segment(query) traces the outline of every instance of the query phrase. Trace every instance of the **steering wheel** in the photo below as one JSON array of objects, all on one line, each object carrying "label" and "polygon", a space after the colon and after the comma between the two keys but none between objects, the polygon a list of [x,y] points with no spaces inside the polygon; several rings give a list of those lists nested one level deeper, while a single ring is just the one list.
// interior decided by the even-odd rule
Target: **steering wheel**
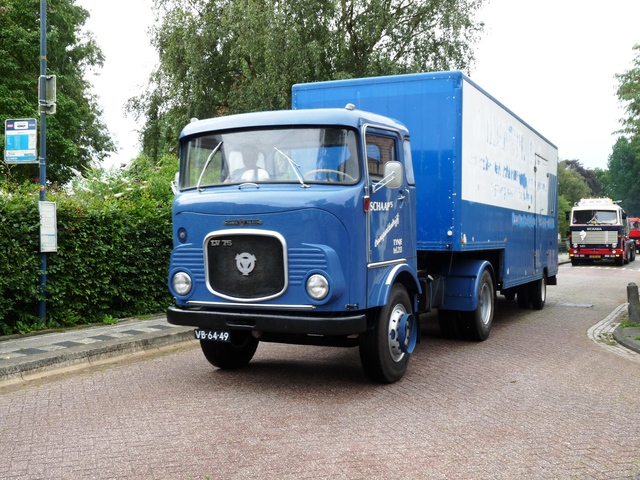
[{"label": "steering wheel", "polygon": [[[305,180],[310,175],[318,173],[335,174],[340,175],[349,180],[354,182],[357,180],[351,176],[347,173],[336,170],[330,169],[314,169],[316,170],[311,170],[305,173],[303,177],[304,177]],[[329,180],[328,175],[327,176],[327,180]]]}]

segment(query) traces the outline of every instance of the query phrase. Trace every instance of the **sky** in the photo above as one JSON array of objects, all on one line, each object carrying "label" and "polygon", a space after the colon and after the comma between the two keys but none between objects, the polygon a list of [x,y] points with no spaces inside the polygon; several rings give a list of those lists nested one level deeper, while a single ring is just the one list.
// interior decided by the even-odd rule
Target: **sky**
[{"label": "sky", "polygon": [[[615,134],[625,113],[615,94],[618,84],[614,76],[633,68],[633,46],[640,43],[640,0],[610,0],[603,2],[576,0],[489,0],[476,16],[485,23],[485,31],[475,49],[476,61],[472,70],[467,72],[471,79],[543,136],[557,146],[560,160],[580,160],[585,167],[606,169],[608,157],[619,134]],[[127,163],[139,153],[138,132],[142,125],[124,114],[124,105],[128,99],[141,93],[157,60],[157,56],[149,41],[149,29],[153,24],[152,0],[77,0],[91,15],[86,26],[94,35],[106,58],[104,67],[97,76],[90,79],[104,112],[104,121],[121,150],[106,161],[105,166]]]}]

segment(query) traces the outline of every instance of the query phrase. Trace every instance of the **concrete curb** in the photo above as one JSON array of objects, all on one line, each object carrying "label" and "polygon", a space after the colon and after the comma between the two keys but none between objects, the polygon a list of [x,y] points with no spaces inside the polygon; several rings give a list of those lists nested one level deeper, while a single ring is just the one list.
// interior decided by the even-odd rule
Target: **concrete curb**
[{"label": "concrete curb", "polygon": [[634,327],[628,327],[622,328],[619,324],[615,329],[613,333],[614,338],[618,343],[631,350],[637,352],[635,353],[640,353],[640,341],[634,339],[640,336],[640,328]]},{"label": "concrete curb", "polygon": [[109,359],[134,354],[183,342],[194,340],[192,327],[177,327],[157,332],[144,333],[133,337],[109,340],[99,343],[67,348],[62,351],[55,351],[34,355],[27,359],[22,358],[6,361],[0,367],[0,385],[38,377],[55,370],[86,365],[93,365]]}]

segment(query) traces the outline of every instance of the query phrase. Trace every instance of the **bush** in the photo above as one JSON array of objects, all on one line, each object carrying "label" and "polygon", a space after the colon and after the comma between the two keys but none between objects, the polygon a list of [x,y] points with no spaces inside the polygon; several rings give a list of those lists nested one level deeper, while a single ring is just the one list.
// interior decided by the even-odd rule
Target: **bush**
[{"label": "bush", "polygon": [[[51,188],[46,199],[57,203],[58,252],[47,254],[46,322],[44,328],[99,322],[113,318],[153,313],[164,310],[171,301],[166,285],[169,260],[172,247],[171,228],[171,192],[169,184],[177,168],[177,159],[166,156],[159,165],[150,165],[144,156],[136,159],[129,170],[90,170],[61,189]],[[28,184],[19,187],[5,184],[0,187],[0,335],[44,327],[38,323],[39,283],[40,270],[38,196],[39,186]]]}]

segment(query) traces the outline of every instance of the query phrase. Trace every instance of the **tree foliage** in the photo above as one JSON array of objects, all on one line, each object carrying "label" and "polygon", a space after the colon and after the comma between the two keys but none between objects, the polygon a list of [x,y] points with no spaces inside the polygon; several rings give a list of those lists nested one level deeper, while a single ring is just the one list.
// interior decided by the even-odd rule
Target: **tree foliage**
[{"label": "tree foliage", "polygon": [[[101,118],[102,112],[85,76],[91,69],[102,66],[104,56],[92,37],[81,30],[89,14],[84,8],[75,5],[75,0],[47,0],[47,74],[57,76],[57,113],[47,116],[47,178],[53,181],[64,182],[72,176],[70,166],[80,170],[90,164],[91,160],[99,160],[114,149],[114,145]],[[39,118],[38,107],[38,79],[40,72],[40,4],[38,0],[5,0],[0,3],[0,122],[14,118]],[[9,167],[3,164],[2,176],[19,179],[38,177],[38,165]],[[3,131],[0,135],[0,142],[4,143]]]},{"label": "tree foliage", "polygon": [[154,0],[158,17],[153,33],[153,43],[159,54],[159,66],[151,76],[149,89],[129,102],[129,111],[145,120],[141,135],[142,150],[153,158],[175,147],[179,132],[191,117],[203,118],[249,111],[290,108],[291,87],[294,83],[448,69],[468,69],[473,61],[473,47],[484,26],[473,17],[484,0],[232,0]]},{"label": "tree foliage", "polygon": [[640,183],[637,178],[640,178],[640,136],[635,136],[630,139],[624,137],[620,137],[614,146],[613,150],[608,162],[610,185],[610,192],[614,200],[620,200],[623,207],[631,216],[640,216]]},{"label": "tree foliage", "polygon": [[583,168],[577,169],[572,168],[573,165],[581,163],[574,161],[562,161],[558,163],[558,223],[559,233],[565,236],[569,225],[564,213],[570,211],[574,203],[583,198],[591,197],[593,193],[584,175],[588,170]]},{"label": "tree foliage", "polygon": [[[133,161],[127,170],[89,168],[82,176],[76,177],[62,189],[52,189],[49,198],[56,202],[58,251],[47,255],[47,316],[44,327],[68,326],[163,311],[170,302],[170,296],[166,286],[167,272],[172,245],[170,183],[177,169],[178,157],[163,157],[159,163],[154,163],[142,156]],[[38,185],[28,182],[21,185],[0,181],[0,335],[42,328],[37,317],[37,308],[40,297],[39,276],[41,265],[39,255]]]},{"label": "tree foliage", "polygon": [[620,101],[625,107],[626,117],[620,120],[623,126],[622,133],[628,135],[619,138],[613,147],[612,153],[608,161],[608,188],[611,196],[618,200],[622,200],[622,205],[629,214],[633,216],[640,215],[640,175],[640,43],[632,47],[635,54],[632,68],[621,74],[616,75],[619,85],[616,93]]},{"label": "tree foliage", "polygon": [[558,194],[566,199],[571,205],[583,198],[587,198],[593,195],[592,191],[583,175],[578,171],[571,169],[567,161],[561,161],[558,165]]},{"label": "tree foliage", "polygon": [[623,127],[623,133],[635,136],[640,135],[640,44],[636,44],[633,48],[635,55],[632,68],[621,74],[616,75],[619,85],[617,91],[617,95],[619,99],[625,106],[627,117],[621,120]]},{"label": "tree foliage", "polygon": [[564,160],[563,162],[569,170],[579,174],[584,180],[590,191],[590,195],[595,196],[600,196],[602,191],[602,185],[595,171],[584,167],[579,160]]}]

